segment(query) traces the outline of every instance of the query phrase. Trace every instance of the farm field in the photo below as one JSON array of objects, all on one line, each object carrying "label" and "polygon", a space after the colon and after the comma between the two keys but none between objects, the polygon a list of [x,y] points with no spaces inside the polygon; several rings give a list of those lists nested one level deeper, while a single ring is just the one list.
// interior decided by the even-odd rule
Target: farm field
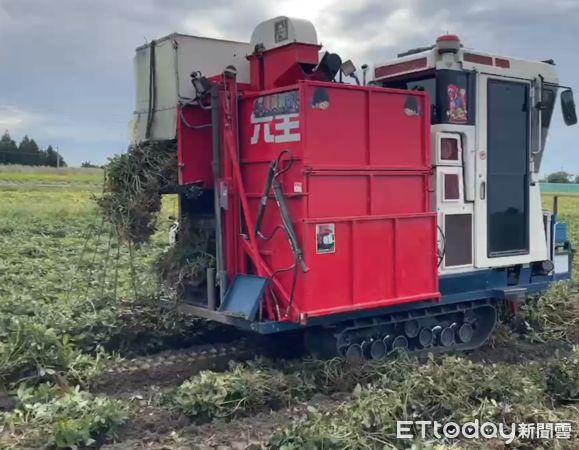
[{"label": "farm field", "polygon": [[[563,422],[572,424],[570,439],[554,440],[535,439],[517,440],[508,448],[577,448],[579,415],[579,295],[576,284],[558,284],[546,295],[531,300],[516,320],[502,323],[491,340],[482,348],[468,354],[429,356],[418,359],[400,355],[385,363],[353,366],[338,360],[318,361],[305,357],[272,360],[264,357],[228,365],[229,343],[239,341],[237,332],[159,309],[159,287],[154,270],[155,262],[168,246],[168,231],[177,207],[174,198],[166,197],[153,241],[137,248],[119,245],[112,227],[97,214],[94,199],[101,192],[103,172],[98,169],[33,169],[0,167],[0,448],[206,449],[367,449],[400,448],[464,449],[506,448],[503,439],[439,441],[429,434],[420,442],[396,439],[396,420],[483,421],[511,423]],[[559,214],[570,225],[571,238],[579,246],[579,195],[559,199]],[[205,366],[202,358],[189,352],[192,345],[202,353],[222,352],[223,366]],[[544,195],[544,207],[550,208],[553,195]],[[574,266],[574,277],[579,278],[579,265]]]}]

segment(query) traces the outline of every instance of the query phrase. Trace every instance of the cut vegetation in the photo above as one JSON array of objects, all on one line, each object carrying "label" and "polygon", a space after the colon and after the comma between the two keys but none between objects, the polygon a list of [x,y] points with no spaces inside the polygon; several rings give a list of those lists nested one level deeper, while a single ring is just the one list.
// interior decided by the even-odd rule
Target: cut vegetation
[{"label": "cut vegetation", "polygon": [[[204,257],[203,267],[213,263],[205,251],[211,240],[209,235],[194,236],[184,255],[168,247],[168,233],[175,210],[174,198],[150,197],[149,193],[168,181],[160,162],[147,159],[145,151],[136,159],[118,158],[102,198],[102,173],[95,169],[61,172],[0,171],[0,448],[97,448],[105,445],[117,449],[156,448],[231,448],[328,449],[430,448],[505,448],[501,441],[435,442],[430,434],[424,443],[396,439],[396,420],[489,421],[509,424],[513,422],[571,422],[575,440],[579,429],[579,350],[572,345],[579,346],[579,298],[575,284],[559,283],[547,294],[530,300],[517,319],[502,326],[489,344],[472,354],[416,358],[401,356],[385,363],[354,366],[335,360],[324,362],[306,359],[274,361],[264,359],[231,365],[228,371],[212,371],[169,377],[166,384],[151,378],[140,386],[113,369],[127,366],[148,372],[150,359],[121,360],[212,341],[227,334],[202,321],[159,309],[160,285],[156,271],[174,287],[203,282],[197,263]],[[579,197],[560,199],[560,212],[576,242],[579,235]],[[573,448],[574,440],[529,440],[515,440],[511,448]],[[129,175],[131,164],[148,164],[155,169],[152,178],[138,179]],[[132,197],[121,197],[115,189],[119,182],[133,184]],[[175,355],[168,351],[154,370],[162,374],[164,363],[168,367]],[[115,377],[114,390],[101,388],[106,376]],[[145,218],[135,215],[145,202]],[[98,208],[106,210],[109,220],[103,220]],[[100,197],[100,207],[96,207],[93,197]],[[52,182],[53,188],[37,187]]]}]

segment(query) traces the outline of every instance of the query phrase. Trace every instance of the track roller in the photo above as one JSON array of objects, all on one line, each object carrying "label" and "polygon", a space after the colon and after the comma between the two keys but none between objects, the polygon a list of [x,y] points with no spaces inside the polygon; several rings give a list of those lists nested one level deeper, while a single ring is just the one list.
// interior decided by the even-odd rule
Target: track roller
[{"label": "track roller", "polygon": [[372,343],[370,351],[370,355],[373,360],[381,360],[385,358],[388,350],[387,346],[384,342],[383,340],[376,340]]},{"label": "track roller", "polygon": [[434,339],[432,329],[426,327],[421,329],[419,334],[418,339],[420,346],[424,348],[428,347],[432,344]]},{"label": "track roller", "polygon": [[392,348],[394,350],[403,350],[403,351],[407,350],[409,346],[409,342],[407,338],[402,335],[400,335],[393,339]]},{"label": "track roller", "polygon": [[364,359],[383,360],[396,349],[412,353],[458,351],[475,349],[487,340],[496,325],[497,313],[491,300],[482,300],[477,302],[444,306],[437,306],[425,309],[419,316],[388,315],[347,322],[329,327],[310,328],[311,338],[306,344],[309,349],[315,350],[327,357],[341,356],[352,362]]},{"label": "track roller", "polygon": [[442,330],[439,337],[440,344],[445,347],[450,347],[453,345],[455,341],[454,332],[453,328],[449,327],[446,327],[442,329]]},{"label": "track roller", "polygon": [[471,324],[467,322],[464,322],[460,327],[458,331],[458,338],[461,343],[468,343],[472,340],[473,336],[473,328]]},{"label": "track roller", "polygon": [[414,320],[411,320],[404,322],[404,332],[407,338],[412,339],[418,336],[420,329],[420,327],[418,321]]},{"label": "track roller", "polygon": [[345,356],[347,361],[354,363],[354,362],[358,362],[364,360],[364,355],[363,350],[361,345],[357,344],[352,344],[346,349]]}]

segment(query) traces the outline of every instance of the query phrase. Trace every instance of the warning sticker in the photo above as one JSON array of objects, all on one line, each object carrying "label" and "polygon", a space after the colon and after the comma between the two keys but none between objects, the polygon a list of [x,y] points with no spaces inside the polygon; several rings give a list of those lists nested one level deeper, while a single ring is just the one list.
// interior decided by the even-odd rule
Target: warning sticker
[{"label": "warning sticker", "polygon": [[294,193],[302,193],[302,183],[300,182],[294,182]]},{"label": "warning sticker", "polygon": [[316,254],[335,253],[335,224],[316,224]]}]

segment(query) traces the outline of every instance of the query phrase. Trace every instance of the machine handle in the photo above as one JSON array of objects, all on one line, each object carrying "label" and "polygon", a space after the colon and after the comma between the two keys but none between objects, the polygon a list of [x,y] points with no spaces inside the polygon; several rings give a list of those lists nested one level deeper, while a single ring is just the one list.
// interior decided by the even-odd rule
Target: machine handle
[{"label": "machine handle", "polygon": [[277,163],[274,159],[270,164],[263,193],[259,204],[258,213],[256,221],[255,230],[256,237],[260,232],[266,205],[268,200],[269,193],[271,189],[275,173],[277,169]]},{"label": "machine handle", "polygon": [[480,199],[483,200],[486,198],[486,182],[484,181],[482,181],[480,185]]}]

